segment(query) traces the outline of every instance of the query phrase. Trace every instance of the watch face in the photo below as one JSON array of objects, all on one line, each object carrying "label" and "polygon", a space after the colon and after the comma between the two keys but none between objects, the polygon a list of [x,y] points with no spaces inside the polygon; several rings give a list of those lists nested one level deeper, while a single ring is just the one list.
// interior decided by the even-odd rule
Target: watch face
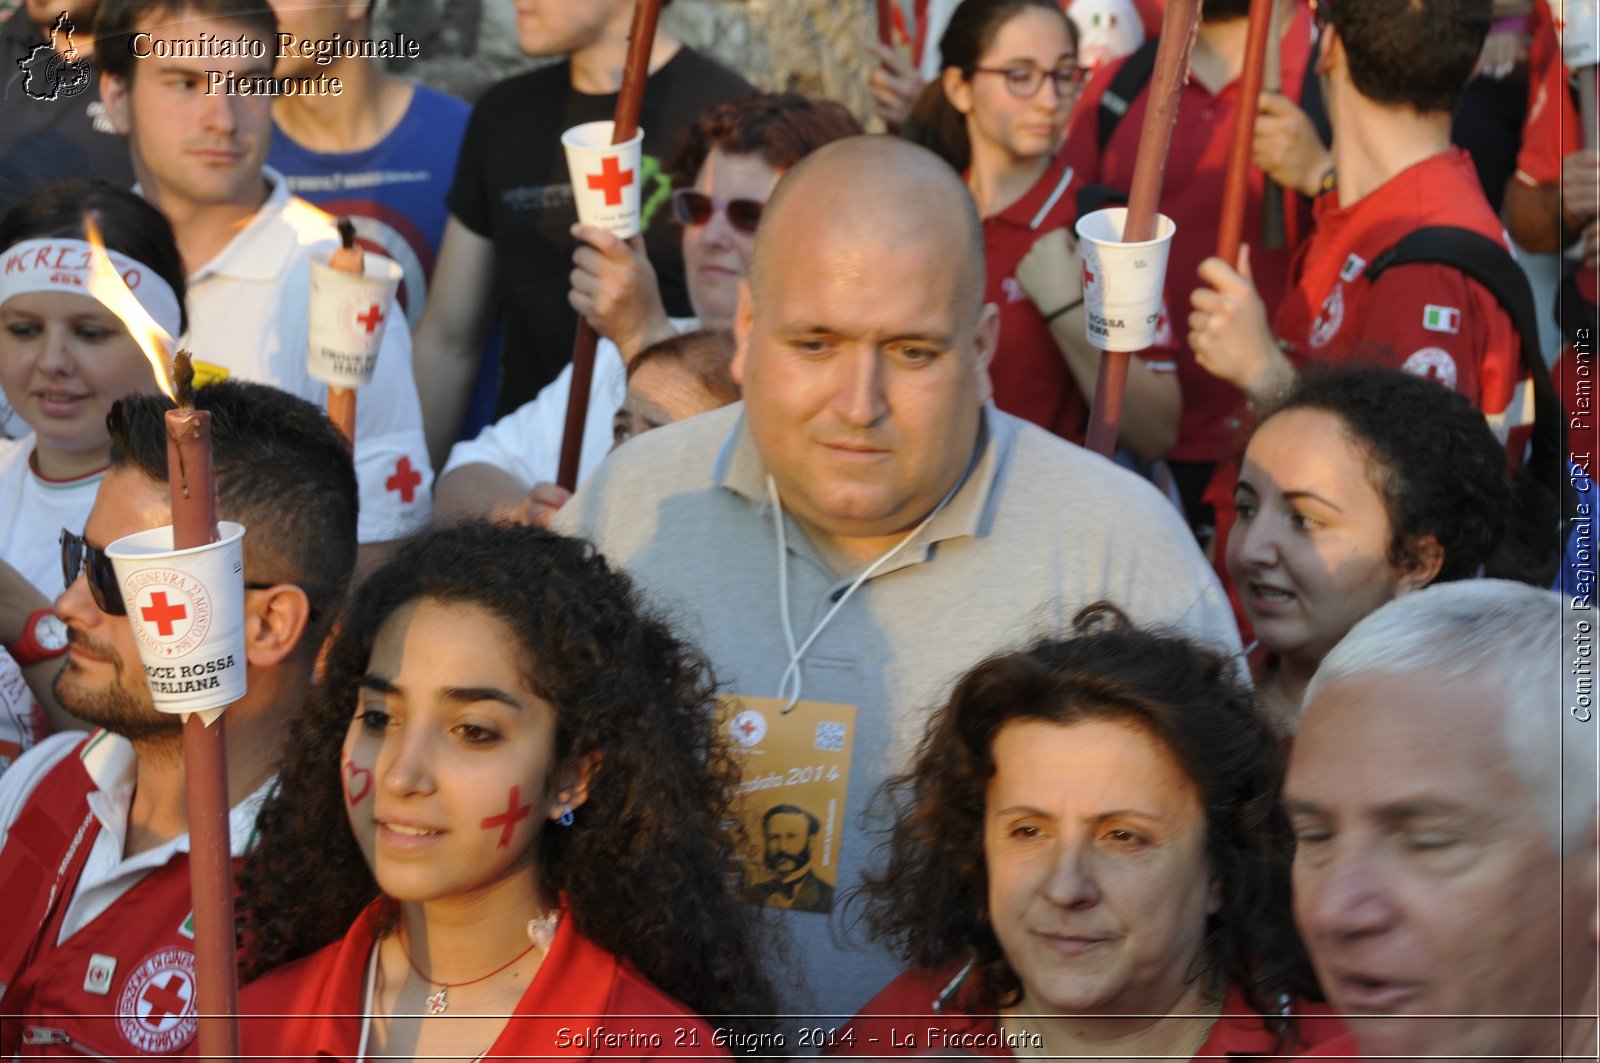
[{"label": "watch face", "polygon": [[68,642],[68,628],[61,619],[53,615],[45,615],[36,623],[34,633],[35,640],[42,649],[48,652],[53,652],[65,649]]}]

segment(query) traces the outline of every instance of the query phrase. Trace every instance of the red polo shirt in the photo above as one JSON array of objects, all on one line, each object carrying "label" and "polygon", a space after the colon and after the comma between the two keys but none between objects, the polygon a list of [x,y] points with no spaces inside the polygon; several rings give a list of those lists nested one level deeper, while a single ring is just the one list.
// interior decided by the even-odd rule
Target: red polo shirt
[{"label": "red polo shirt", "polygon": [[[1014,1053],[1006,1044],[995,1014],[961,1011],[953,998],[942,1012],[934,1012],[932,1003],[960,972],[960,963],[935,971],[923,969],[904,972],[871,999],[847,1026],[836,1032],[825,1055],[854,1057],[950,1056],[963,1053],[1002,1058],[1035,1054],[1026,1046]],[[1264,1024],[1262,1017],[1248,1006],[1238,988],[1229,989],[1220,1016],[1195,1055],[1196,1059],[1280,1054],[1277,1035]],[[1324,1005],[1297,1005],[1291,1010],[1297,1021],[1309,1022],[1298,1031],[1303,1035],[1313,1032],[1317,1040],[1334,1037],[1342,1028]]]},{"label": "red polo shirt", "polygon": [[1294,262],[1291,290],[1273,319],[1273,328],[1294,363],[1357,357],[1434,379],[1472,399],[1508,448],[1511,466],[1520,463],[1534,414],[1531,383],[1521,364],[1520,339],[1508,314],[1488,290],[1450,266],[1420,262],[1391,268],[1373,284],[1361,274],[1367,264],[1417,228],[1456,225],[1510,245],[1500,220],[1485,200],[1469,155],[1453,147],[1406,169],[1357,202],[1342,208],[1333,193],[1320,197],[1315,206],[1316,228]]},{"label": "red polo shirt", "polygon": [[[1071,232],[1075,219],[1076,180],[1059,156],[1029,191],[1014,204],[983,221],[986,268],[985,300],[998,306],[1000,323],[998,348],[990,367],[995,403],[1002,410],[1035,423],[1061,437],[1082,445],[1086,434],[1090,399],[1081,393],[1043,317],[1015,276],[1016,268],[1041,234],[1061,227]],[[1171,371],[1172,360],[1158,350],[1139,355],[1155,371]]]},{"label": "red polo shirt", "polygon": [[[546,958],[485,1058],[635,1059],[662,1056],[726,1057],[729,1052],[715,1044],[711,1027],[682,1004],[654,987],[637,971],[577,932],[569,915],[561,920]],[[344,938],[307,957],[274,970],[243,989],[240,996],[240,1039],[243,1058],[324,1058],[353,1060],[360,1042],[368,964],[374,944],[375,904],[357,919]]]}]

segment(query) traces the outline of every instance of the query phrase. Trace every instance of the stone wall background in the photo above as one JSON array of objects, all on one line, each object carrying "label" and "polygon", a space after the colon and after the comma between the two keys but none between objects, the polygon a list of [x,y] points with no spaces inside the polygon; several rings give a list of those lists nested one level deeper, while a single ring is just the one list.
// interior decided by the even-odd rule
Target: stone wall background
[{"label": "stone wall background", "polygon": [[[662,16],[662,25],[687,44],[735,68],[756,86],[769,91],[792,90],[838,100],[865,121],[872,110],[866,81],[871,68],[865,45],[875,34],[874,0],[675,0]],[[517,49],[512,0],[388,0],[379,10],[374,31],[376,37],[402,30],[419,41],[422,58],[391,65],[394,71],[472,101],[493,82],[537,65]]]}]

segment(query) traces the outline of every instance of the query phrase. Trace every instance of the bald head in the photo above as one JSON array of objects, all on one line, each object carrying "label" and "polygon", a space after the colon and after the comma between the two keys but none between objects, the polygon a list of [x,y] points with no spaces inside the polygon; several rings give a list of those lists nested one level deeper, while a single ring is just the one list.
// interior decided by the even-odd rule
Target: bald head
[{"label": "bald head", "polygon": [[971,196],[957,173],[934,153],[892,135],[861,135],[836,141],[815,151],[785,173],[765,208],[748,273],[752,294],[759,302],[764,267],[771,256],[797,253],[821,233],[847,234],[854,239],[890,247],[929,242],[940,249],[928,264],[942,268],[953,260],[960,264],[959,293],[970,301],[970,315],[975,321],[981,310],[985,279],[982,226]]}]

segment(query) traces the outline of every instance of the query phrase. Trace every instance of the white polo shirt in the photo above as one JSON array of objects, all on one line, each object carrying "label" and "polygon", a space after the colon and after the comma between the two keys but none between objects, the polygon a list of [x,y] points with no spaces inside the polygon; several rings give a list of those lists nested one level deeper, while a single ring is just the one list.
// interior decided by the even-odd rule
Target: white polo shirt
[{"label": "white polo shirt", "polygon": [[[248,224],[216,256],[188,278],[187,306],[189,330],[179,343],[198,361],[220,366],[239,379],[270,384],[325,407],[327,388],[306,371],[311,254],[339,246],[333,217],[290,193],[281,175],[265,166],[262,173],[271,186],[269,197]],[[385,331],[373,381],[358,391],[355,460],[360,490],[359,542],[375,544],[420,532],[430,519],[432,474],[423,433],[421,410],[413,375],[410,334],[402,314]]]}]

